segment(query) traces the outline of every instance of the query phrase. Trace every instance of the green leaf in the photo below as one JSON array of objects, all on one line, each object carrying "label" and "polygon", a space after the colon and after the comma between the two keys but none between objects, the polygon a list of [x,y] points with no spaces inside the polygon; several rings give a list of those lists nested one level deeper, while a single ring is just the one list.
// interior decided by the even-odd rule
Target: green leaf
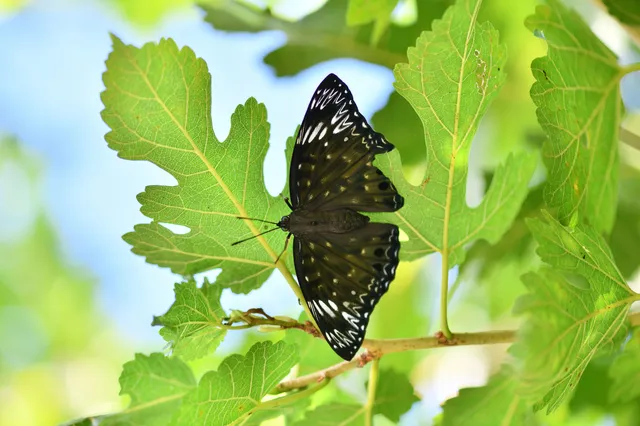
[{"label": "green leaf", "polygon": [[614,361],[611,366],[609,374],[613,381],[613,385],[609,388],[609,400],[612,402],[626,402],[640,398],[640,329],[636,328],[632,334],[623,351]]},{"label": "green leaf", "polygon": [[634,0],[602,0],[602,2],[606,7],[609,13],[622,23],[632,27],[640,27],[640,3]]},{"label": "green leaf", "polygon": [[[578,412],[587,410],[591,408],[598,408],[604,411],[611,407],[603,396],[609,394],[611,390],[613,382],[609,376],[609,372],[612,362],[615,357],[615,353],[604,356],[595,357],[589,362],[582,375],[569,404],[563,404],[572,412]],[[553,414],[561,412],[560,409]]]},{"label": "green leaf", "polygon": [[372,44],[376,45],[389,23],[391,14],[397,5],[398,0],[350,0],[347,12],[346,19],[347,25],[352,26],[366,24],[372,22],[374,23],[374,28],[372,36]]},{"label": "green leaf", "polygon": [[533,61],[532,68],[536,81],[531,90],[531,96],[537,107],[538,121],[547,134],[548,140],[542,148],[548,173],[547,185],[545,189],[545,203],[562,223],[566,225],[575,212],[579,214],[580,220],[593,226],[598,232],[608,233],[613,225],[616,211],[618,172],[618,132],[623,108],[620,96],[619,83],[623,74],[617,64],[617,58],[591,31],[588,25],[574,12],[567,10],[558,0],[548,0],[548,6],[538,6],[535,14],[526,20],[527,28],[543,36],[548,45],[548,55]]},{"label": "green leaf", "polygon": [[4,13],[7,14],[11,12],[17,12],[23,8],[29,3],[28,0],[0,0],[0,13]]},{"label": "green leaf", "polygon": [[[379,382],[373,408],[373,414],[382,414],[390,420],[397,423],[402,415],[410,409],[413,403],[419,400],[414,393],[413,387],[405,375],[391,370],[381,370],[379,377]],[[332,403],[321,405],[306,413],[304,419],[296,423],[295,426],[310,425],[334,425],[338,424],[348,426],[364,425],[366,407],[361,405],[348,404],[342,403]]]},{"label": "green leaf", "polygon": [[103,418],[99,424],[106,426],[113,425],[132,425],[159,426],[169,424],[174,414],[178,412],[184,397],[196,386],[196,382],[191,371],[188,366],[178,359],[174,358],[168,358],[158,352],[147,356],[137,353],[134,360],[126,363],[120,377],[121,395],[129,394],[131,401],[129,408],[121,413]]},{"label": "green leaf", "polygon": [[202,288],[198,288],[194,280],[176,284],[174,289],[175,295],[175,301],[165,314],[154,318],[153,325],[160,325],[164,327],[159,332],[166,341],[171,342],[173,354],[187,360],[197,359],[213,353],[226,335],[226,329],[220,327],[225,314],[220,302],[222,287],[215,284],[211,284],[205,279]]},{"label": "green leaf", "polygon": [[442,426],[483,426],[506,425],[520,426],[532,424],[530,406],[517,392],[518,380],[509,367],[503,366],[500,372],[492,376],[486,386],[461,389],[457,397],[447,400],[443,406]]},{"label": "green leaf", "polygon": [[461,262],[464,256],[463,246],[476,239],[483,239],[495,244],[509,227],[527,193],[527,186],[535,167],[535,156],[528,154],[511,155],[506,163],[497,169],[492,183],[482,203],[475,208],[468,208],[465,199],[470,145],[482,116],[504,81],[505,50],[498,42],[498,33],[489,23],[477,24],[480,1],[462,0],[448,9],[441,21],[434,21],[431,32],[423,32],[414,48],[408,50],[409,63],[397,64],[395,71],[397,92],[408,100],[422,122],[427,156],[427,165],[422,185],[414,186],[404,180],[397,151],[393,152],[377,161],[391,176],[399,191],[406,199],[405,206],[393,215],[386,215],[385,219],[396,222],[408,235],[410,240],[402,244],[403,260],[410,260],[435,252],[445,252],[450,258],[450,267]]},{"label": "green leaf", "polygon": [[178,419],[178,425],[207,425],[214,424],[227,425],[239,419],[247,417],[260,408],[262,398],[278,384],[290,371],[298,361],[298,353],[294,346],[281,341],[276,343],[266,341],[254,344],[246,355],[233,355],[225,359],[220,365],[217,371],[208,372],[201,379],[196,389],[185,397]]},{"label": "green leaf", "polygon": [[538,400],[536,409],[547,407],[547,413],[553,412],[575,388],[587,365],[596,354],[604,354],[618,345],[624,334],[627,313],[631,303],[639,298],[627,285],[613,261],[611,253],[602,237],[593,229],[579,225],[574,229],[566,228],[547,214],[541,219],[530,219],[528,224],[539,245],[537,252],[544,261],[556,269],[544,268],[538,273],[527,273],[522,280],[530,292],[518,300],[514,311],[518,314],[527,314],[527,319],[520,331],[519,340],[512,349],[522,363],[520,392],[528,397]]},{"label": "green leaf", "polygon": [[373,411],[374,414],[382,414],[390,420],[397,423],[402,415],[408,411],[415,402],[420,400],[415,394],[413,386],[406,375],[402,374],[390,369],[384,369],[380,371],[378,385],[375,396]]},{"label": "green leaf", "polygon": [[[297,346],[300,359],[297,369],[297,375],[302,376],[328,367],[334,364],[341,362],[342,360],[331,348],[324,339],[314,337],[304,332],[294,329],[286,330],[284,341]],[[307,314],[303,312],[300,316],[299,321],[303,322],[308,320]]]},{"label": "green leaf", "polygon": [[307,412],[304,419],[294,424],[294,426],[332,426],[336,425],[345,426],[365,426],[364,420],[365,408],[364,406],[341,404],[327,404],[318,407],[311,411]]},{"label": "green leaf", "polygon": [[[388,291],[376,306],[367,329],[367,337],[376,339],[418,337],[424,336],[425,331],[430,329],[430,317],[427,309],[424,309],[424,301],[430,298],[434,289],[415,284],[423,279],[424,267],[424,262],[401,262],[396,272],[396,276]],[[403,351],[384,359],[384,366],[392,368],[409,376],[418,363],[425,359],[425,353],[418,351]]]},{"label": "green leaf", "polygon": [[[281,200],[269,195],[263,183],[263,163],[268,147],[269,124],[266,120],[266,108],[252,98],[237,108],[231,118],[231,127],[227,139],[221,143],[215,136],[211,121],[211,79],[204,61],[197,58],[189,48],[179,50],[172,40],[161,40],[159,44],[147,44],[140,49],[125,45],[114,35],[113,50],[107,61],[107,70],[103,77],[106,89],[101,95],[104,106],[102,117],[112,130],[105,137],[109,145],[121,158],[150,161],[173,175],[179,183],[175,186],[150,186],[138,196],[142,212],[154,220],[149,224],[140,224],[122,238],[133,246],[133,253],[145,256],[148,262],[170,268],[173,272],[188,275],[215,268],[223,268],[215,284],[231,288],[234,292],[245,293],[260,286],[273,271],[276,253],[283,245],[284,233],[270,233],[249,243],[231,246],[233,242],[259,231],[250,221],[240,221],[235,216],[246,216],[267,219],[279,218],[286,213],[286,205]],[[181,225],[190,228],[186,234],[175,234],[161,223]]]},{"label": "green leaf", "polygon": [[624,277],[629,279],[632,278],[640,265],[640,258],[637,254],[636,250],[640,245],[640,210],[620,202],[617,210],[615,223],[610,235],[609,242],[615,261]]},{"label": "green leaf", "polygon": [[109,2],[116,6],[130,22],[145,27],[151,27],[165,17],[171,13],[181,9],[184,10],[193,5],[193,0],[158,0],[150,2],[146,0],[110,0]]},{"label": "green leaf", "polygon": [[377,20],[384,19],[388,21],[389,17],[398,3],[398,0],[349,0],[346,18],[347,25],[352,26],[360,25],[376,21]]},{"label": "green leaf", "polygon": [[294,421],[302,417],[306,409],[311,402],[311,398],[302,398],[290,404],[273,408],[260,409],[253,414],[246,420],[242,422],[242,426],[261,426],[266,421],[274,419],[281,416],[283,417],[286,425],[290,425]]},{"label": "green leaf", "polygon": [[[493,320],[505,314],[510,312],[516,299],[523,294],[526,290],[519,279],[524,272],[536,268],[540,261],[534,251],[535,245],[534,240],[525,222],[525,218],[537,216],[543,204],[542,195],[542,185],[531,189],[521,207],[520,211],[509,229],[495,246],[483,241],[477,241],[467,252],[464,263],[460,267],[457,279],[471,284],[457,293],[464,292],[464,299],[476,304],[480,302]],[[487,187],[492,179],[487,179]]]},{"label": "green leaf", "polygon": [[414,112],[410,104],[395,91],[391,93],[385,107],[378,111],[373,115],[371,120],[373,127],[395,145],[400,155],[403,167],[410,166],[414,166],[425,162],[426,155],[425,145],[422,138],[423,130],[422,124]]},{"label": "green leaf", "polygon": [[621,178],[619,194],[619,199],[615,223],[613,228],[609,237],[609,242],[615,261],[624,277],[628,279],[632,278],[634,274],[640,266],[640,257],[636,255],[636,251],[640,244],[640,200],[638,196],[640,189],[640,171],[629,166],[621,166]]},{"label": "green leaf", "polygon": [[393,68],[395,64],[403,60],[406,48],[414,42],[422,30],[429,28],[431,21],[441,15],[451,0],[433,2],[417,2],[418,17],[414,24],[407,26],[389,24],[388,29],[381,37],[376,46],[371,46],[370,41],[376,37],[374,24],[352,27],[346,26],[347,2],[343,0],[329,0],[318,10],[295,22],[285,21],[274,16],[268,8],[262,11],[252,6],[246,5],[230,0],[225,0],[201,5],[206,13],[205,20],[211,24],[218,30],[236,32],[282,31],[287,37],[287,43],[271,52],[264,58],[264,62],[275,69],[276,75],[281,76],[294,75],[316,64],[333,59],[348,57]]}]

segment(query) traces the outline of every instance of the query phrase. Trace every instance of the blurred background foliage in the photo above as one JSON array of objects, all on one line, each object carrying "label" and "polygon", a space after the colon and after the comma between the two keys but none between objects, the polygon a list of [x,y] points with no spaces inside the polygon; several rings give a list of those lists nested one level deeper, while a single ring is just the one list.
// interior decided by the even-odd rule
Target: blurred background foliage
[{"label": "blurred background foliage", "polygon": [[0,347],[0,425],[38,425],[53,424],[83,412],[89,407],[93,410],[114,409],[114,397],[120,389],[114,381],[129,353],[107,320],[106,315],[96,306],[95,278],[86,270],[71,265],[60,252],[58,237],[43,209],[40,179],[42,163],[24,149],[16,139],[9,137],[0,137],[0,178],[3,203],[11,200],[9,215],[16,215],[3,222],[0,244],[0,339],[3,343]]},{"label": "blurred background foliage", "polygon": [[[48,141],[38,140],[13,119],[9,83],[0,92],[0,129],[17,135],[0,137],[0,418],[0,425],[45,425],[90,415],[117,411],[128,402],[118,396],[120,366],[136,352],[162,351],[163,340],[129,335],[102,299],[114,284],[96,272],[109,256],[87,263],[66,249],[65,234],[49,211],[52,197],[63,197],[69,188],[59,184],[43,185],[50,167],[62,167],[49,157]],[[327,61],[349,59],[375,65],[388,76],[395,63],[406,61],[406,50],[452,2],[448,0],[380,0],[374,9],[357,0],[315,0],[302,6],[294,0],[241,1],[237,0],[206,0],[197,4],[190,0],[104,0],[89,2],[93,11],[135,40],[154,41],[177,30],[166,22],[176,19],[201,27],[203,41],[195,53],[203,56],[208,36],[233,37],[248,47],[276,31],[279,40],[253,51],[255,74],[271,75],[273,80],[309,79],[308,88],[318,83],[306,70],[320,64],[330,71]],[[507,1],[485,0],[479,21],[492,21],[508,51],[507,82],[483,120],[471,151],[467,201],[472,205],[478,204],[495,168],[512,151],[539,147],[544,140],[528,90],[534,81],[530,69],[531,60],[546,53],[545,43],[528,32],[522,22],[540,2],[533,0]],[[524,219],[536,214],[542,203],[542,187],[533,187],[510,231],[493,247],[481,241],[471,246],[465,263],[452,272],[450,316],[454,330],[476,331],[518,326],[510,313],[514,300],[525,291],[519,277],[539,264]],[[408,424],[427,424],[445,399],[456,394],[459,388],[482,385],[502,363],[505,346],[466,347],[426,352],[407,352],[386,357],[383,365],[408,374],[422,400],[403,420]],[[434,332],[438,285],[430,271],[440,260],[435,256],[401,266],[391,291],[380,301],[367,336],[378,338],[423,336]],[[640,157],[632,139],[623,147],[618,217],[609,241],[618,265],[627,279],[635,278],[640,262],[637,252],[640,242]],[[639,401],[613,407],[603,402],[604,389],[611,386],[601,359],[595,359],[588,368],[572,400],[545,422],[549,424],[601,424],[610,418],[626,424],[638,414]],[[417,184],[424,171],[424,145],[420,140],[421,126],[405,100],[385,86],[389,98],[370,108],[373,125],[398,147],[408,179]],[[626,19],[624,30],[604,12],[624,2],[567,0],[625,63],[639,60],[636,40],[640,23]],[[30,0],[0,0],[0,46],[22,43],[14,27],[1,27],[35,12],[57,26],[55,7],[67,12],[88,7],[80,0],[53,2]],[[229,352],[242,352],[265,334],[253,331],[232,335],[215,355],[191,363],[197,377],[217,365]],[[326,388],[313,397],[313,405],[338,396],[346,401],[365,398],[361,370],[338,379],[339,389]],[[622,89],[629,115],[623,124],[631,133],[640,134],[638,79],[627,78]],[[302,356],[301,375],[336,361],[334,355],[318,340]],[[114,156],[103,145],[104,128],[94,127],[95,133],[83,135],[85,143],[95,144],[97,161]],[[147,289],[160,287],[170,296],[172,280],[167,273],[162,281],[150,276]],[[283,86],[278,88],[280,104],[274,104],[288,115],[302,116],[303,109],[289,111]],[[226,58],[206,52],[222,64],[218,70],[212,67],[214,90]],[[145,277],[153,267],[139,263],[137,277]],[[140,324],[150,324],[151,317],[132,314]],[[296,315],[297,305],[279,311],[275,313]],[[59,75],[52,72],[46,84],[56,86]],[[45,117],[29,116],[30,123],[47,123]],[[300,109],[307,103],[307,91],[300,91]],[[268,104],[273,128],[278,112]],[[129,257],[126,245],[118,243],[116,250]],[[108,49],[106,41],[98,47],[105,60]],[[82,213],[83,203],[64,207]],[[228,98],[230,109],[245,99]],[[99,90],[80,95],[97,99]],[[286,131],[289,135],[298,118],[293,118]],[[545,179],[542,168],[537,175],[538,185]],[[112,199],[110,207],[115,211],[122,207]],[[0,80],[10,77],[0,67]],[[251,308],[259,297],[245,302]],[[287,338],[295,341],[299,336],[291,333]],[[81,66],[76,78],[84,79]],[[281,339],[282,332],[267,337]],[[109,213],[98,219],[109,222]],[[338,70],[345,62],[334,61]],[[127,218],[128,227],[138,222]],[[27,42],[22,53],[29,55]],[[146,304],[138,299],[127,303]],[[35,115],[44,110],[34,106]]]}]

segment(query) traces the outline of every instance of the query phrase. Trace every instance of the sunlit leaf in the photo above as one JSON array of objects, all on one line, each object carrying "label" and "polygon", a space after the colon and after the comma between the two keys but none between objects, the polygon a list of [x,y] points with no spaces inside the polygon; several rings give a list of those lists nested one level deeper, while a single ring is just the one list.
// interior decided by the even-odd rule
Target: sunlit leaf
[{"label": "sunlit leaf", "polygon": [[403,243],[402,254],[404,260],[414,259],[434,252],[446,252],[450,259],[450,267],[464,259],[464,245],[477,239],[484,239],[492,243],[497,242],[510,225],[527,193],[527,186],[535,167],[535,156],[528,154],[511,155],[504,166],[499,167],[482,203],[473,209],[468,207],[465,197],[470,145],[482,116],[504,81],[503,67],[505,59],[505,50],[498,42],[498,34],[489,23],[478,24],[477,19],[480,5],[478,1],[462,0],[448,10],[441,21],[433,21],[432,31],[422,33],[415,46],[408,50],[409,62],[396,66],[395,71],[397,92],[408,100],[422,122],[424,141],[427,153],[426,170],[422,184],[415,187],[404,180],[397,151],[393,151],[379,162],[390,174],[399,191],[406,199],[405,206],[393,215],[385,215],[385,219],[396,222],[407,234],[410,241]]},{"label": "sunlit leaf", "polygon": [[[101,115],[112,130],[105,136],[109,146],[125,159],[150,161],[172,174],[179,183],[175,186],[150,186],[138,196],[142,212],[154,220],[149,224],[136,225],[134,231],[123,236],[135,253],[145,256],[148,262],[167,267],[179,274],[193,274],[214,268],[223,268],[215,284],[231,288],[235,292],[247,292],[261,285],[273,271],[275,258],[283,245],[284,233],[274,232],[247,243],[231,247],[233,242],[259,231],[250,221],[240,221],[235,216],[246,216],[273,220],[281,217],[288,209],[283,201],[269,195],[263,182],[263,163],[268,147],[269,128],[265,107],[251,98],[243,105],[238,106],[231,119],[231,129],[225,142],[219,141],[214,134],[211,122],[211,80],[205,63],[188,48],[178,49],[172,40],[161,40],[159,44],[147,44],[140,49],[125,44],[113,36],[113,52],[109,55],[104,81],[107,89],[101,95],[105,108]],[[180,235],[165,227],[161,223],[187,226],[189,231]]]},{"label": "sunlit leaf", "polygon": [[209,372],[202,377],[196,389],[185,397],[178,419],[178,425],[205,425],[216,424],[227,425],[238,419],[247,417],[260,408],[262,398],[278,384],[298,361],[298,354],[295,346],[281,342],[276,343],[268,342],[262,342],[254,344],[246,355],[233,355],[225,359],[216,371]]},{"label": "sunlit leaf", "polygon": [[514,354],[520,358],[522,365],[520,390],[522,394],[538,401],[536,409],[547,408],[547,412],[552,412],[573,392],[586,366],[596,354],[603,354],[619,345],[624,334],[627,313],[632,302],[640,298],[628,286],[615,265],[610,251],[602,237],[592,228],[586,228],[580,225],[572,229],[564,227],[547,214],[543,219],[530,219],[528,224],[539,245],[537,252],[544,261],[556,269],[544,268],[538,273],[528,273],[522,278],[530,293],[519,299],[515,309],[516,313],[527,314],[527,319],[520,331],[519,341],[513,348]]},{"label": "sunlit leaf", "polygon": [[[300,356],[297,374],[301,376],[326,368],[334,364],[343,361],[331,348],[324,339],[314,337],[299,330],[292,329],[286,331],[285,342],[298,346],[298,352]],[[298,320],[301,322],[307,321],[308,317],[303,312]]]},{"label": "sunlit leaf", "polygon": [[349,4],[346,17],[347,25],[352,26],[366,24],[372,22],[374,23],[374,28],[372,36],[372,45],[377,43],[390,22],[390,16],[397,4],[399,0],[349,0]]},{"label": "sunlit leaf", "polygon": [[346,17],[348,25],[360,25],[372,22],[381,19],[388,19],[398,2],[398,0],[349,0],[349,3]]},{"label": "sunlit leaf", "polygon": [[329,0],[318,10],[296,22],[290,22],[274,17],[269,9],[262,10],[230,0],[201,4],[206,13],[205,20],[213,25],[218,30],[234,32],[257,32],[275,30],[284,32],[287,37],[287,43],[267,54],[264,59],[265,63],[275,68],[276,74],[280,76],[296,74],[318,63],[338,58],[350,57],[392,68],[397,63],[404,60],[404,53],[407,47],[413,43],[422,30],[429,28],[431,21],[441,16],[450,1],[427,2],[421,1],[417,2],[418,16],[416,22],[409,26],[401,26],[391,23],[376,45],[372,46],[371,41],[374,30],[374,24],[348,28],[346,21],[348,3],[344,0]]},{"label": "sunlit leaf", "polygon": [[464,388],[459,391],[459,395],[446,401],[443,406],[442,426],[492,426],[496,425],[509,426],[520,426],[532,424],[532,413],[529,404],[516,391],[518,384],[517,378],[509,368],[505,366],[499,373],[493,376],[485,386],[472,388]]},{"label": "sunlit leaf", "polygon": [[[368,327],[367,337],[376,339],[385,338],[391,339],[396,338],[422,337],[429,328],[430,318],[428,310],[424,308],[425,302],[432,293],[433,289],[419,285],[423,278],[424,266],[425,262],[401,262],[396,273],[396,277],[389,290],[377,305]],[[391,368],[408,375],[415,368],[416,364],[430,354],[419,351],[404,351],[385,358],[384,367]]]},{"label": "sunlit leaf", "polygon": [[168,358],[158,353],[154,353],[148,356],[136,354],[135,359],[125,364],[120,378],[121,390],[122,395],[128,394],[132,400],[128,409],[118,414],[101,418],[99,424],[105,426],[127,425],[134,426],[159,426],[168,425],[175,413],[179,410],[184,396],[196,387],[196,382],[191,371],[188,366],[178,359],[174,358]]},{"label": "sunlit leaf", "polygon": [[617,265],[624,277],[628,279],[632,278],[634,274],[640,266],[640,256],[636,256],[636,250],[640,245],[640,197],[638,197],[640,189],[640,171],[629,166],[621,165],[621,180],[619,190],[619,198],[614,227],[610,233],[608,242],[610,246]]},{"label": "sunlit leaf", "polygon": [[390,369],[381,369],[379,374],[378,385],[376,391],[373,410],[374,414],[382,414],[390,420],[397,423],[402,415],[408,411],[415,402],[420,401],[416,395],[413,387],[407,376]]},{"label": "sunlit leaf", "polygon": [[[613,382],[609,376],[610,365],[616,354],[612,354],[606,356],[594,357],[589,363],[585,369],[575,390],[570,400],[569,405],[570,411],[576,412],[583,411],[590,408],[596,408],[607,409],[608,401],[602,396],[609,393]],[[561,411],[561,408],[554,413]]]},{"label": "sunlit leaf", "polygon": [[619,84],[623,74],[617,64],[617,58],[591,31],[588,25],[575,12],[567,10],[558,0],[549,0],[547,5],[538,6],[535,14],[526,20],[527,28],[543,36],[548,45],[548,55],[533,61],[532,70],[537,81],[531,89],[531,96],[537,107],[538,121],[549,137],[542,150],[549,177],[545,189],[545,202],[555,216],[565,225],[576,212],[579,220],[594,226],[597,231],[608,233],[613,225],[616,211],[618,172],[618,130],[623,109],[620,94]]},{"label": "sunlit leaf", "polygon": [[635,251],[640,245],[640,210],[629,205],[621,203],[617,208],[615,223],[610,235],[609,244],[616,262],[623,276],[630,279],[638,269],[640,265],[640,258]]},{"label": "sunlit leaf", "polygon": [[309,425],[320,426],[332,426],[336,425],[347,426],[365,426],[364,418],[365,414],[365,409],[363,406],[342,404],[329,404],[327,405],[322,405],[309,412],[307,412],[304,419],[294,424],[294,426],[305,426]]},{"label": "sunlit leaf", "polygon": [[622,23],[640,29],[640,3],[634,0],[602,0],[602,3],[606,6],[609,13]]},{"label": "sunlit leaf", "polygon": [[266,421],[274,419],[281,416],[285,421],[287,425],[304,416],[304,411],[311,402],[311,398],[303,398],[289,404],[274,408],[259,409],[247,419],[242,422],[242,426],[261,426]]},{"label": "sunlit leaf", "polygon": [[385,107],[375,113],[372,117],[372,123],[375,129],[385,135],[385,137],[395,145],[400,155],[403,166],[409,166],[419,164],[424,162],[426,157],[426,152],[425,145],[423,141],[423,131],[422,124],[409,103],[395,91],[391,93]]},{"label": "sunlit leaf", "polygon": [[610,401],[617,401],[626,402],[640,398],[640,329],[635,329],[630,339],[626,344],[622,353],[616,358],[611,366],[610,375],[613,380],[613,384],[609,390],[609,397]]},{"label": "sunlit leaf", "polygon": [[[523,294],[526,290],[520,279],[523,273],[529,270],[533,270],[540,262],[534,251],[535,246],[533,238],[525,222],[526,218],[537,216],[543,204],[542,195],[542,185],[530,190],[509,230],[503,236],[498,243],[492,245],[482,240],[475,242],[466,255],[464,263],[460,266],[458,280],[468,283],[466,287],[457,291],[458,294],[462,293],[465,300],[481,302],[482,306],[486,307],[491,318],[498,318],[505,314],[510,312],[516,299]],[[479,293],[485,297],[477,297]]]},{"label": "sunlit leaf", "polygon": [[226,334],[226,330],[220,327],[225,314],[220,304],[221,286],[214,284],[210,284],[206,279],[200,289],[193,280],[176,284],[174,289],[175,295],[175,301],[168,311],[164,315],[154,318],[153,325],[160,325],[164,327],[159,331],[164,339],[171,342],[173,353],[185,360],[189,360],[202,357],[214,352]]},{"label": "sunlit leaf", "polygon": [[173,12],[180,10],[185,10],[196,2],[193,0],[156,0],[152,1],[144,0],[109,0],[109,2],[119,9],[130,22],[141,26],[148,27],[158,23],[161,19]]}]

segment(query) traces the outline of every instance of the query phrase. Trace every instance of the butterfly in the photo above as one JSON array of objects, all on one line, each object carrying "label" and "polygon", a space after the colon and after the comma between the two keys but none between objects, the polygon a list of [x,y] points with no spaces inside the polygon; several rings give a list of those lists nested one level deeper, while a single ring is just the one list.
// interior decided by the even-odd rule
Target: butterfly
[{"label": "butterfly", "polygon": [[321,332],[334,352],[346,360],[351,360],[362,344],[371,313],[395,276],[400,247],[398,226],[391,224],[374,222],[359,212],[395,212],[403,206],[404,200],[388,177],[372,163],[376,155],[391,151],[395,147],[381,134],[374,131],[359,111],[347,85],[334,74],[329,74],[315,90],[298,132],[291,160],[289,177],[290,199],[285,199],[292,212],[274,224],[288,233],[287,240],[293,235],[293,255],[297,279],[306,303]]}]

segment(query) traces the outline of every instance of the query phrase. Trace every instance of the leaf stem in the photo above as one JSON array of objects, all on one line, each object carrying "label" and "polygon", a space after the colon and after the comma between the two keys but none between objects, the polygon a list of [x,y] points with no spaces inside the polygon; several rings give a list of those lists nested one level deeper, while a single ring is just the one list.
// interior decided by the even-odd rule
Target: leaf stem
[{"label": "leaf stem", "polygon": [[372,363],[369,375],[368,390],[368,395],[367,402],[365,406],[365,426],[372,426],[373,422],[373,413],[376,394],[376,391],[379,374],[379,359],[375,358]]},{"label": "leaf stem", "polygon": [[443,241],[443,245],[441,269],[441,278],[440,301],[440,328],[443,334],[447,339],[451,339],[453,335],[449,328],[448,321],[448,294],[449,290],[448,286],[449,256],[447,244],[448,236],[447,227],[445,224],[445,231]]},{"label": "leaf stem", "polygon": [[625,144],[637,150],[640,150],[640,136],[632,132],[621,126],[619,128],[619,140]]},{"label": "leaf stem", "polygon": [[319,384],[301,391],[293,393],[277,398],[269,400],[264,402],[259,405],[259,409],[272,409],[280,407],[284,405],[290,404],[301,399],[306,398],[320,390],[326,386],[330,383],[331,379],[327,378],[323,378]]},{"label": "leaf stem", "polygon": [[629,73],[640,71],[640,63],[634,63],[629,65],[628,65],[621,68],[621,73],[622,75],[631,74]]}]

